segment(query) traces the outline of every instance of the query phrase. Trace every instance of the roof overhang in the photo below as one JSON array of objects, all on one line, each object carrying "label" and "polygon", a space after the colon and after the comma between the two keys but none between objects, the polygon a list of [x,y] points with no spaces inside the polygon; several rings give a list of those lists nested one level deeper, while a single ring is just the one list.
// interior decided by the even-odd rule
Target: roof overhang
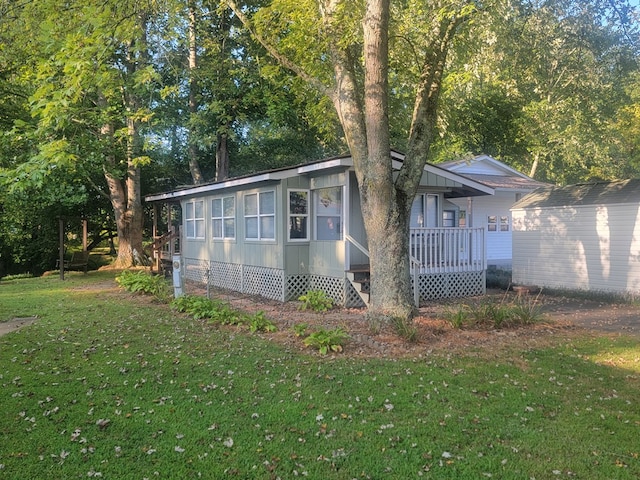
[{"label": "roof overhang", "polygon": [[[244,188],[260,184],[279,181],[300,175],[307,175],[334,170],[343,170],[353,167],[353,161],[350,155],[345,155],[314,162],[248,175],[223,181],[185,187],[168,192],[149,195],[144,198],[146,202],[163,202],[180,201],[181,199],[233,188]],[[442,178],[444,187],[442,190],[447,198],[484,195],[493,195],[495,192],[493,188],[464,176],[431,164],[425,164],[424,173],[435,175]],[[404,156],[398,152],[392,151],[392,166],[394,170],[400,170]]]},{"label": "roof overhang", "polygon": [[152,202],[178,200],[182,198],[190,197],[232,188],[239,188],[271,182],[276,182],[281,180],[299,175],[311,174],[316,172],[348,168],[352,167],[353,163],[351,157],[337,157],[329,159],[302,165],[264,172],[231,179],[219,182],[205,184],[186,187],[169,192],[150,195],[145,197],[145,201]]},{"label": "roof overhang", "polygon": [[[478,182],[465,176],[445,169],[433,164],[427,163],[424,168],[425,173],[437,176],[444,180],[444,186],[437,186],[444,192],[445,198],[454,198],[488,195],[495,195],[495,189],[480,182]],[[402,160],[393,160],[393,166],[394,170],[400,170],[402,164]]]}]

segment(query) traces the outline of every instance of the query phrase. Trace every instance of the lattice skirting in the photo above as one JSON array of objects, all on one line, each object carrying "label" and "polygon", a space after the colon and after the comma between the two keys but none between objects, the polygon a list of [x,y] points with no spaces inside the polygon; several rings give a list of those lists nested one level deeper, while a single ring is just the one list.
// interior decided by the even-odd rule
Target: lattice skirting
[{"label": "lattice skirting", "polygon": [[[295,300],[309,290],[322,290],[339,305],[351,308],[363,307],[364,303],[348,279],[313,275],[295,275],[287,276],[283,270],[270,268],[242,265],[185,258],[183,262],[183,268],[185,279],[206,285],[208,281],[211,286],[281,301]],[[486,294],[486,280],[484,271],[420,275],[418,279],[420,302],[443,298],[454,298]]]},{"label": "lattice skirting", "polygon": [[284,271],[277,269],[253,266],[243,266],[243,279],[242,292],[249,294],[262,296],[270,299],[284,301]]},{"label": "lattice skirting", "polygon": [[421,301],[425,301],[446,298],[454,298],[481,295],[486,294],[486,280],[484,271],[478,271],[476,272],[463,272],[421,275],[418,278],[419,296]]},{"label": "lattice skirting", "polygon": [[309,275],[291,275],[286,277],[286,286],[285,301],[293,301],[297,300],[300,296],[304,294],[310,289],[309,284]]},{"label": "lattice skirting", "polygon": [[183,272],[185,280],[190,280],[194,282],[204,284],[206,285],[207,281],[209,262],[205,260],[194,259],[184,258],[182,264],[183,262]]},{"label": "lattice skirting", "polygon": [[205,285],[216,287],[253,295],[257,295],[274,300],[285,301],[284,294],[285,290],[284,281],[285,276],[283,271],[279,269],[252,266],[185,258],[183,264],[184,276],[186,280]]}]

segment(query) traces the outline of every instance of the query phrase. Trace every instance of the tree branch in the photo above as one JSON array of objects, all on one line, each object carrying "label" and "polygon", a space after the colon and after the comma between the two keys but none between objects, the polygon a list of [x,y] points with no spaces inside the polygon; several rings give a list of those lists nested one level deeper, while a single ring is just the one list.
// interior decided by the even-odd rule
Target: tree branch
[{"label": "tree branch", "polygon": [[276,47],[267,40],[264,36],[260,35],[252,25],[250,20],[242,11],[234,0],[225,0],[227,4],[245,27],[251,34],[267,51],[279,64],[291,71],[313,87],[332,100],[335,100],[335,92],[313,76],[308,74],[301,66],[294,62],[289,58],[279,52]]}]

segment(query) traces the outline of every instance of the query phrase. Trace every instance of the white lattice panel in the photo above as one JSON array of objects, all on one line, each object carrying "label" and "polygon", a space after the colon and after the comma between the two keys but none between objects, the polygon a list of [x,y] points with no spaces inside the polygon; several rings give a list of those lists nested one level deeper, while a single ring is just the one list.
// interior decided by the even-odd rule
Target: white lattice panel
[{"label": "white lattice panel", "polygon": [[315,275],[311,275],[309,281],[309,290],[321,290],[338,305],[344,305],[345,297],[345,283],[347,280],[343,278],[337,278]]},{"label": "white lattice panel", "polygon": [[350,282],[347,279],[345,282],[345,301],[344,306],[348,308],[362,308],[366,306],[364,302],[356,290]]},{"label": "white lattice panel", "polygon": [[284,273],[282,270],[253,266],[243,266],[243,293],[262,296],[274,300],[284,301]]},{"label": "white lattice panel", "polygon": [[425,301],[443,298],[454,298],[479,295],[485,294],[486,289],[485,276],[484,272],[460,272],[458,273],[435,274],[429,275],[422,275],[418,277],[419,292],[421,301]]},{"label": "white lattice panel", "polygon": [[287,283],[286,288],[285,301],[297,300],[300,296],[306,293],[309,289],[309,279],[308,275],[293,275],[287,277],[286,282]]},{"label": "white lattice panel", "polygon": [[210,285],[219,288],[227,289],[240,292],[242,289],[242,269],[241,265],[221,262],[211,262],[210,267]]},{"label": "white lattice panel", "polygon": [[183,261],[183,270],[185,279],[198,283],[207,284],[208,267],[208,261],[199,259],[185,258]]}]

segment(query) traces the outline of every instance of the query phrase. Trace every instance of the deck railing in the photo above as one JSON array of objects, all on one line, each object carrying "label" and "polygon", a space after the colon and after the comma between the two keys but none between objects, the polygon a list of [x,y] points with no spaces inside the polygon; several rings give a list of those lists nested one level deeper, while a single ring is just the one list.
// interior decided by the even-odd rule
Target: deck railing
[{"label": "deck railing", "polygon": [[417,269],[419,274],[477,271],[483,271],[486,267],[485,244],[484,228],[449,228],[410,228],[410,254],[413,259],[412,269]]}]

